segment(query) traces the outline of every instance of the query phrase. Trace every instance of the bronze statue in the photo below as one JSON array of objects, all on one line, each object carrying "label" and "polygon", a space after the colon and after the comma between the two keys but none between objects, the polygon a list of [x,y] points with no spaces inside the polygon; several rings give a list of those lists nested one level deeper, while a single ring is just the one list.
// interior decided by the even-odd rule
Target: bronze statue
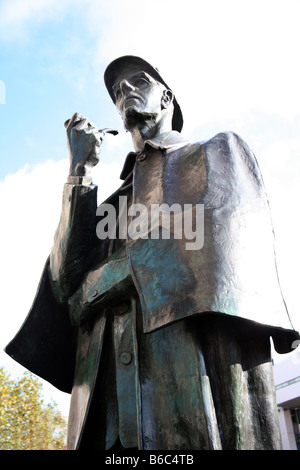
[{"label": "bronze statue", "polygon": [[[98,162],[100,145],[105,133],[114,131],[110,129],[100,131],[87,119],[76,113],[66,124],[70,156],[70,174],[63,193],[62,213],[51,253],[45,267],[33,306],[19,332],[6,349],[13,358],[63,391],[72,393],[69,420],[68,449],[118,449],[123,448],[183,450],[188,449],[281,449],[270,353],[270,336],[278,353],[290,352],[294,340],[299,337],[291,325],[278,282],[273,245],[273,233],[267,198],[257,161],[245,142],[233,132],[220,133],[208,141],[192,143],[182,137],[182,113],[173,93],[155,68],[141,58],[126,56],[113,61],[105,71],[106,87],[132,137],[135,150],[127,156],[121,176],[122,186],[97,208],[97,187],[91,183],[90,169]],[[163,211],[169,211],[169,226],[163,222]],[[154,207],[156,211],[151,223],[149,214]],[[193,221],[189,231],[183,230],[188,222]]]}]

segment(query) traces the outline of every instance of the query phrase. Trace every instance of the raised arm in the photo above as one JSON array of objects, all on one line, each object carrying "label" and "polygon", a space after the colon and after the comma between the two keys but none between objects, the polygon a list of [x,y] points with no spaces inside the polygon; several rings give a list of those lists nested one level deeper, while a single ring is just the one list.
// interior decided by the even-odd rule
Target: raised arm
[{"label": "raised arm", "polygon": [[76,290],[86,270],[90,265],[94,248],[99,242],[96,232],[97,187],[92,184],[91,170],[99,161],[100,148],[105,132],[118,133],[109,129],[100,130],[90,121],[80,114],[76,113],[65,123],[70,159],[70,166],[68,179],[63,191],[62,210],[58,227],[55,235],[54,242],[50,257],[50,271],[56,296],[61,301],[65,301]]}]

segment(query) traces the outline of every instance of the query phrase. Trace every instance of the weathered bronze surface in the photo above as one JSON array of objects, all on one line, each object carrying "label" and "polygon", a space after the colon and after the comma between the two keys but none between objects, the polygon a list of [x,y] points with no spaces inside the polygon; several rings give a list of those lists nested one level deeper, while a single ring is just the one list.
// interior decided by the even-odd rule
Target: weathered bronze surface
[{"label": "weathered bronze surface", "polygon": [[[105,73],[106,86],[122,117],[126,129],[131,133],[135,150],[127,156],[121,176],[123,183],[97,210],[97,187],[91,184],[91,168],[98,162],[100,145],[106,132],[117,133],[110,129],[100,130],[77,112],[66,124],[70,157],[70,174],[63,193],[62,212],[50,257],[47,261],[33,306],[19,332],[5,349],[13,358],[60,389],[72,393],[69,420],[68,449],[118,449],[122,448],[157,449],[280,449],[280,437],[270,355],[270,335],[279,353],[291,351],[293,340],[300,338],[291,325],[279,285],[274,254],[273,232],[268,203],[260,171],[253,153],[239,136],[231,132],[220,133],[208,141],[193,143],[186,141],[180,134],[183,123],[181,110],[173,94],[156,69],[140,58],[127,56],[110,63]],[[155,227],[141,224],[139,237],[122,237],[124,212],[120,197],[130,207],[139,204],[149,212],[154,205],[189,205],[194,216],[197,205],[204,204],[204,243],[191,250],[191,238],[184,232],[180,238],[175,236],[175,215],[167,233],[160,220]],[[114,207],[117,218],[113,229],[118,236],[101,240],[97,236],[97,224],[103,220],[106,204]],[[126,224],[136,220],[133,214],[125,213]]]}]

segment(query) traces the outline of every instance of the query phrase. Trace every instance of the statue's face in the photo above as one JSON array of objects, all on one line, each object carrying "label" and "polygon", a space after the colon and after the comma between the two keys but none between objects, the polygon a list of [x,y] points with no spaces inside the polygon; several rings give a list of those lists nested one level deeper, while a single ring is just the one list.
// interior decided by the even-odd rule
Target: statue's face
[{"label": "statue's face", "polygon": [[160,112],[161,114],[163,97],[166,89],[162,84],[153,79],[150,75],[143,71],[137,72],[136,71],[132,73],[128,72],[126,75],[122,77],[114,84],[113,89],[115,95],[116,105],[125,123],[130,127],[130,123],[133,124],[138,115],[149,116],[158,116]]}]

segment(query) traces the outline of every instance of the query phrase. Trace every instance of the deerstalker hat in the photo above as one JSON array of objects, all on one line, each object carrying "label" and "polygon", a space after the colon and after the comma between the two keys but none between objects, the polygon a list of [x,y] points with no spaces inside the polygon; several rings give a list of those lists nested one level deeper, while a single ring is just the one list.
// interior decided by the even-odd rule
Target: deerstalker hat
[{"label": "deerstalker hat", "polygon": [[[106,87],[114,103],[115,103],[115,96],[113,92],[113,86],[116,82],[120,76],[122,76],[125,72],[130,70],[143,71],[147,73],[159,82],[163,84],[166,88],[171,89],[165,82],[162,78],[158,70],[150,65],[150,64],[143,59],[139,57],[127,55],[116,59],[109,64],[105,71],[104,75],[104,79]],[[183,118],[182,113],[180,107],[177,102],[175,96],[173,101],[174,109],[172,122],[172,126],[173,130],[180,132],[183,126]]]}]

